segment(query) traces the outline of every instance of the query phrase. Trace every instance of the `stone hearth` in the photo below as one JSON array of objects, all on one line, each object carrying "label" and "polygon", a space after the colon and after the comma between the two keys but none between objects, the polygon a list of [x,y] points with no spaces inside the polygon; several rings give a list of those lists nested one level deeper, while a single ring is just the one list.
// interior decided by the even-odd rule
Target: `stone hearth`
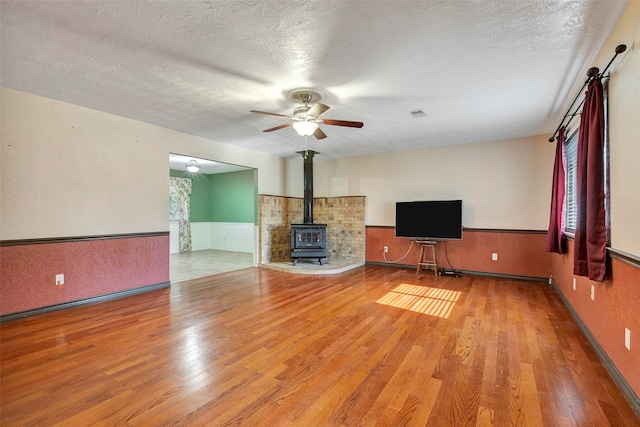
[{"label": "stone hearth", "polygon": [[364,261],[359,262],[340,260],[328,261],[321,265],[316,262],[301,260],[300,259],[295,267],[291,262],[284,262],[261,264],[261,267],[274,270],[298,274],[311,274],[315,275],[336,274],[342,273],[365,265]]}]

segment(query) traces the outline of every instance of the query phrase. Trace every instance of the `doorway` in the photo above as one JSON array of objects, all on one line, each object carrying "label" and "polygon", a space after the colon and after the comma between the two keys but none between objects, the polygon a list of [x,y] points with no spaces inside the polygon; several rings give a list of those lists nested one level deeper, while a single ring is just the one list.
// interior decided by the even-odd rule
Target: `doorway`
[{"label": "doorway", "polygon": [[177,204],[185,201],[176,196],[175,189],[170,191],[170,276],[172,284],[257,265],[257,169],[178,154],[171,153],[169,157],[171,183],[182,182],[189,192],[187,212],[185,216],[180,217],[180,210],[176,208]]}]

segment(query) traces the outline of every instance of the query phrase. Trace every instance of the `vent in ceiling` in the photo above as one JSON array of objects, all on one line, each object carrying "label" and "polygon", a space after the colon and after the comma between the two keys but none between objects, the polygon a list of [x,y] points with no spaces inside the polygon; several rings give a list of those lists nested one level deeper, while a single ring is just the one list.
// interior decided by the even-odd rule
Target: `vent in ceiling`
[{"label": "vent in ceiling", "polygon": [[425,117],[428,115],[422,109],[418,109],[416,110],[410,111],[409,114],[414,118]]}]

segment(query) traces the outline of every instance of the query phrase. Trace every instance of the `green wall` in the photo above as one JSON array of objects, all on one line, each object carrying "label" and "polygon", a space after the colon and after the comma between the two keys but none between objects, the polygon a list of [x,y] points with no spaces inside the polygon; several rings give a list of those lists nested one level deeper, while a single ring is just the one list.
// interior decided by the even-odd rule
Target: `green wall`
[{"label": "green wall", "polygon": [[217,174],[188,173],[184,171],[170,170],[170,176],[175,177],[192,178],[191,210],[190,222],[237,222],[256,223],[257,212],[256,194],[254,180],[254,169],[242,171]]},{"label": "green wall", "polygon": [[211,175],[212,222],[236,222],[255,223],[255,214],[256,200],[254,180],[254,170],[247,170],[243,171]]}]

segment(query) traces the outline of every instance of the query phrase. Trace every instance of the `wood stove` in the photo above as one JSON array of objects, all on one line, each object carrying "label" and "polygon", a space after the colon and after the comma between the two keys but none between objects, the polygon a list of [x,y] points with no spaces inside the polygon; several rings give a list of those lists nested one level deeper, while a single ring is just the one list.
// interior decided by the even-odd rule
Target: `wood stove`
[{"label": "wood stove", "polygon": [[291,256],[293,261],[293,265],[296,265],[299,258],[317,258],[322,266],[326,257],[326,224],[291,224]]},{"label": "wood stove", "polygon": [[322,266],[327,255],[326,238],[327,224],[313,224],[313,157],[317,152],[310,150],[298,152],[303,156],[304,162],[304,224],[291,224],[291,254],[293,265],[297,264],[298,259],[303,258],[317,258]]}]

